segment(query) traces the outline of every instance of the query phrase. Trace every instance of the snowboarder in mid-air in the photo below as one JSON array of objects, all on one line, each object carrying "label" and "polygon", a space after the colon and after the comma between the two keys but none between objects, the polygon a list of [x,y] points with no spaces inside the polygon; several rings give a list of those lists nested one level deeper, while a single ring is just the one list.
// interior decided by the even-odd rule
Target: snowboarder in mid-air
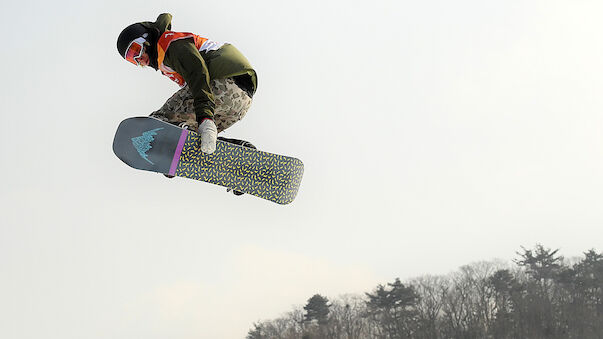
[{"label": "snowboarder in mid-air", "polygon": [[295,199],[300,186],[304,170],[303,162],[297,158],[257,150],[253,145],[246,141],[217,137],[218,133],[228,128],[244,117],[250,106],[257,87],[257,74],[243,54],[232,45],[227,43],[222,44],[192,33],[171,31],[171,14],[163,13],[153,22],[138,22],[127,27],[118,35],[117,48],[122,58],[135,65],[153,67],[182,87],[158,110],[145,117],[130,117],[120,123],[113,142],[113,150],[116,156],[130,167],[163,174],[170,178],[175,176],[207,182],[225,187],[237,195],[245,193],[281,204],[288,204]]},{"label": "snowboarder in mid-air", "polygon": [[[195,34],[171,31],[171,14],[165,13],[159,15],[155,22],[139,22],[126,27],[118,37],[117,48],[120,55],[132,64],[144,67],[149,66],[167,76],[181,87],[160,109],[150,114],[150,116],[199,133],[201,141],[200,147],[202,152],[210,154],[215,151],[217,134],[226,129],[244,117],[250,106],[257,87],[257,76],[255,71],[242,53],[232,45],[227,43],[218,43]],[[221,138],[221,140],[248,147],[255,148],[251,143],[242,140]]]}]

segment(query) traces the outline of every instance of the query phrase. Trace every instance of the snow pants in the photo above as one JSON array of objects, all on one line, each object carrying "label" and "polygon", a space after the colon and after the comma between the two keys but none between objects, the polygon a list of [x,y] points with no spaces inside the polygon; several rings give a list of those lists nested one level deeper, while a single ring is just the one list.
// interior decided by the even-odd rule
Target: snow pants
[{"label": "snow pants", "polygon": [[[234,80],[230,78],[218,79],[210,81],[210,86],[214,95],[215,106],[214,111],[214,120],[217,127],[218,133],[228,128],[244,117],[251,105],[252,99],[245,91],[235,84]],[[160,109],[150,114],[150,116],[190,130],[197,131],[198,125],[193,104],[194,100],[188,86],[185,86],[178,91],[170,98],[166,102]]]}]

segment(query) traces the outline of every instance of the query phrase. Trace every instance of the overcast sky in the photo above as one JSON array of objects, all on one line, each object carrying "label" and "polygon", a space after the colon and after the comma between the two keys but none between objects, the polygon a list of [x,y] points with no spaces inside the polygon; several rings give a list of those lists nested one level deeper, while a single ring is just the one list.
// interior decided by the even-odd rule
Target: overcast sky
[{"label": "overcast sky", "polygon": [[[540,243],[572,258],[591,248],[603,250],[603,51],[602,1],[511,0],[409,1],[214,1],[36,1],[1,2],[5,30],[0,57],[2,63],[0,145],[0,338],[243,338],[254,321],[274,318],[318,292],[333,299],[340,294],[368,292],[378,284],[428,274],[446,274],[467,263],[497,258],[510,261],[521,247]],[[236,197],[218,186],[131,169],[112,154],[112,138],[121,119],[150,114],[177,90],[177,85],[153,70],[135,68],[119,57],[114,44],[123,27],[138,21],[153,20],[163,11],[173,14],[173,30],[193,32],[216,41],[232,43],[244,53],[258,72],[259,88],[248,116],[223,134],[249,140],[263,150],[303,159],[306,171],[297,200],[285,207],[250,196]]]}]

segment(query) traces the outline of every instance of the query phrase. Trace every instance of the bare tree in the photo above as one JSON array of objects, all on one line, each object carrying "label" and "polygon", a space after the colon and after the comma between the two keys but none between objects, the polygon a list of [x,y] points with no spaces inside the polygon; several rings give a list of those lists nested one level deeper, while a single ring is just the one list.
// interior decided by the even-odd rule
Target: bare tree
[{"label": "bare tree", "polygon": [[347,294],[339,297],[339,298],[332,302],[331,311],[331,321],[332,333],[334,333],[334,337],[339,339],[359,339],[366,338],[364,335],[364,331],[367,327],[366,319],[363,316],[366,312],[365,300],[359,296]]},{"label": "bare tree", "polygon": [[442,310],[444,306],[445,298],[449,289],[449,280],[441,276],[433,276],[427,275],[422,277],[416,278],[410,281],[410,284],[414,286],[419,296],[419,300],[417,304],[417,309],[419,317],[419,330],[417,334],[417,338],[426,339],[442,338],[442,335],[439,330],[439,323],[441,318],[444,314]]}]

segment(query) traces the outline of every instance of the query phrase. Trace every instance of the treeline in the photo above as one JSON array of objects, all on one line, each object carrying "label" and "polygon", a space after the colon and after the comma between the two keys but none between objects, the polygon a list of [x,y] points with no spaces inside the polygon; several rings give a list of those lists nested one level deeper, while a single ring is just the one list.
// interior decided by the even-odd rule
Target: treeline
[{"label": "treeline", "polygon": [[493,262],[481,262],[461,267],[458,271],[445,276],[425,276],[402,283],[399,279],[385,285],[379,285],[372,291],[363,295],[344,295],[330,301],[326,296],[317,294],[308,299],[305,306],[294,309],[281,318],[255,323],[247,335],[247,339],[401,339],[410,338],[427,339],[450,338],[467,339],[476,338],[585,339],[596,338],[603,339],[603,254],[590,249],[580,259],[566,260],[555,251],[538,245],[533,249],[521,248],[512,264]]}]

